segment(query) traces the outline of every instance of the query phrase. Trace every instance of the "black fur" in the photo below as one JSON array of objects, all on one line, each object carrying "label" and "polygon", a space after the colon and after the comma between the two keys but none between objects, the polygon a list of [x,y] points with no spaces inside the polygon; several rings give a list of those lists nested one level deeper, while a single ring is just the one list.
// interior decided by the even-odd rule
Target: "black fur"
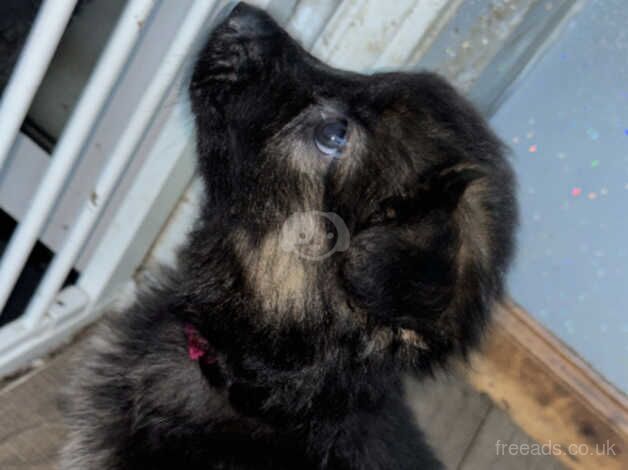
[{"label": "black fur", "polygon": [[[516,220],[513,177],[500,143],[481,118],[443,79],[428,73],[390,73],[367,76],[331,69],[310,56],[264,13],[242,4],[216,28],[200,54],[191,80],[190,93],[197,130],[199,169],[207,189],[201,215],[180,254],[177,267],[163,276],[162,284],[145,290],[129,308],[111,318],[85,354],[69,400],[70,437],[63,456],[63,469],[269,468],[394,469],[441,468],[403,402],[401,376],[408,371],[422,377],[454,357],[464,356],[479,341],[494,303],[502,296],[503,277],[513,250],[513,231]],[[313,143],[316,126],[332,116],[349,122],[348,146],[340,158],[324,156]],[[218,364],[205,365],[188,358],[183,325],[192,323],[218,353]],[[294,213],[304,213],[311,246],[286,249],[282,237],[286,222]],[[298,250],[315,247],[315,253],[326,253],[339,241],[341,228],[319,214],[337,214],[351,238],[346,249],[311,259]]]}]

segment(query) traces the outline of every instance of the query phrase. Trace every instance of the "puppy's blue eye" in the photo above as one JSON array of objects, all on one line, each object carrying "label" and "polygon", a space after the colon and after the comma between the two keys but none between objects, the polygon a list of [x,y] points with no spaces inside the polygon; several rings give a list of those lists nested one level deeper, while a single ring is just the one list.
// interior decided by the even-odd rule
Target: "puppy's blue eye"
[{"label": "puppy's blue eye", "polygon": [[340,157],[344,150],[347,144],[347,130],[348,124],[345,119],[336,119],[334,120],[328,120],[323,122],[316,127],[314,137],[315,143],[319,151],[324,154],[333,157]]}]

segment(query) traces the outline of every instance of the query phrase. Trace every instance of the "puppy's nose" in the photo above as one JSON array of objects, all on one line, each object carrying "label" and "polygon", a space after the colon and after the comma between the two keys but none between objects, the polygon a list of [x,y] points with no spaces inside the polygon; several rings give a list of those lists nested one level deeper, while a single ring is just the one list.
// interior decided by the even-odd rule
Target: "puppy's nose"
[{"label": "puppy's nose", "polygon": [[272,34],[276,29],[275,23],[272,19],[265,11],[242,2],[240,2],[232,8],[231,12],[228,16],[227,23],[232,30],[242,37],[247,38],[264,37]]},{"label": "puppy's nose", "polygon": [[240,2],[234,1],[227,1],[224,5],[213,19],[213,23],[216,25],[221,23],[226,20],[229,15]]}]

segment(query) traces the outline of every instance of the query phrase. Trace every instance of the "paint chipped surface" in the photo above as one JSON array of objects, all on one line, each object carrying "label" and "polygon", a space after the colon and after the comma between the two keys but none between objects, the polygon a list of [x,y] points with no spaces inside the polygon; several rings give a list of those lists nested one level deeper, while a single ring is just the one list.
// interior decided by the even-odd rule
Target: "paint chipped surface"
[{"label": "paint chipped surface", "polygon": [[628,124],[628,32],[628,11],[624,0],[592,0],[572,18],[562,34],[508,98],[492,120],[497,130],[515,153],[514,164],[519,180],[523,223],[519,239],[519,255],[510,279],[510,289],[513,297],[618,387],[628,392],[628,290],[625,283],[628,277],[628,141],[626,132]]}]

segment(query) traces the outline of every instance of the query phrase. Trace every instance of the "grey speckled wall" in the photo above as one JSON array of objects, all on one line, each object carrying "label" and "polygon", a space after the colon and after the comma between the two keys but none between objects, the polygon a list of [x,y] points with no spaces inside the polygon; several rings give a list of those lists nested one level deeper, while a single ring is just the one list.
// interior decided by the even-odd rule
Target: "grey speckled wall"
[{"label": "grey speckled wall", "polygon": [[493,123],[497,131],[513,150],[513,160],[519,178],[522,215],[518,257],[509,282],[513,297],[620,389],[628,392],[628,3],[624,0],[598,0],[588,2],[580,13],[572,18],[561,36],[519,84],[494,117]]}]

